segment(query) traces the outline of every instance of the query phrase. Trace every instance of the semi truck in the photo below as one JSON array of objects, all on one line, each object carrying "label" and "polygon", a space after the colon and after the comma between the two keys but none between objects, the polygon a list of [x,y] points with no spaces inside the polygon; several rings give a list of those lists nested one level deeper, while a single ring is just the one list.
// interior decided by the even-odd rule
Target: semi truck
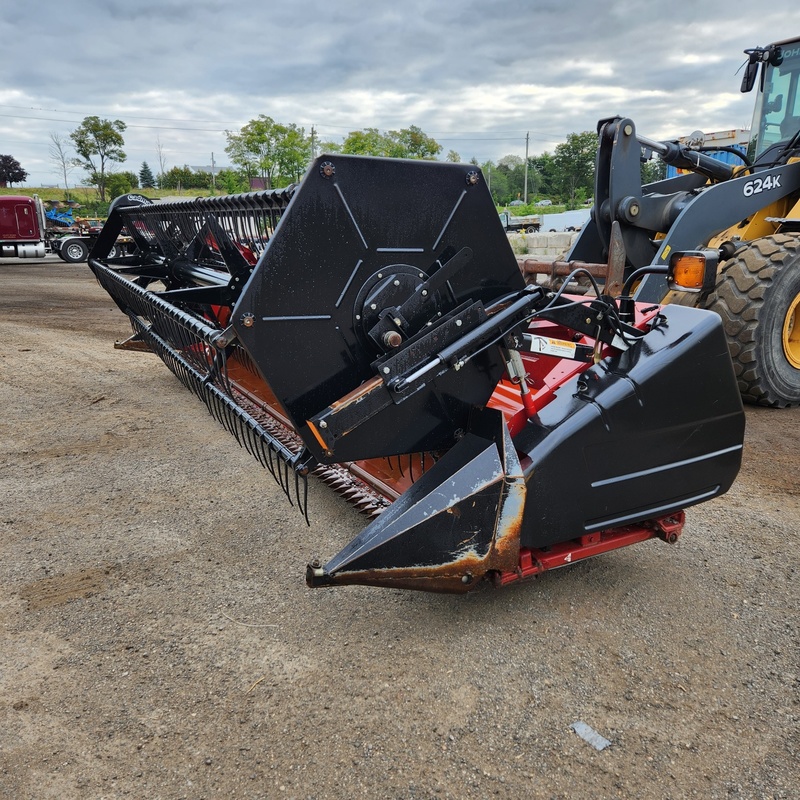
[{"label": "semi truck", "polygon": [[[68,232],[53,223],[49,224],[44,205],[39,196],[0,196],[0,258],[41,258],[52,252],[68,263],[85,262],[102,228],[94,226]],[[122,234],[115,243],[113,257],[130,254],[134,245],[130,237]]]}]

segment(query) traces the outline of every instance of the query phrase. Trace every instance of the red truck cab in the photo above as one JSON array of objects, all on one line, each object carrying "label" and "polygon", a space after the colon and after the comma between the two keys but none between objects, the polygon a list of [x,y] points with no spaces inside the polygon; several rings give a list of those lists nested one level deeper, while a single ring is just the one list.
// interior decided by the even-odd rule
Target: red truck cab
[{"label": "red truck cab", "polygon": [[43,233],[44,228],[39,208],[35,199],[27,196],[0,196],[0,257],[39,258],[45,256],[45,249]]}]

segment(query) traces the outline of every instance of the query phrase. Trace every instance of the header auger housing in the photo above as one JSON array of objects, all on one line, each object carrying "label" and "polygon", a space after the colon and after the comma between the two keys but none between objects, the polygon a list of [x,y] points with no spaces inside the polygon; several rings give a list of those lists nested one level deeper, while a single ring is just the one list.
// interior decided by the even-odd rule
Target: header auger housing
[{"label": "header auger housing", "polygon": [[[151,348],[271,472],[306,513],[305,476],[314,473],[373,518],[366,528],[326,564],[311,562],[305,575],[310,586],[361,584],[456,592],[468,591],[486,577],[502,584],[654,536],[674,542],[683,526],[683,508],[725,493],[739,469],[743,436],[743,412],[720,319],[707,311],[598,296],[572,297],[524,282],[480,172],[466,165],[336,155],[317,158],[299,185],[276,191],[158,205],[125,198],[115,206],[89,262],[98,279],[130,319],[135,333],[125,345]],[[107,251],[124,225],[136,241],[137,255],[109,261]]]}]

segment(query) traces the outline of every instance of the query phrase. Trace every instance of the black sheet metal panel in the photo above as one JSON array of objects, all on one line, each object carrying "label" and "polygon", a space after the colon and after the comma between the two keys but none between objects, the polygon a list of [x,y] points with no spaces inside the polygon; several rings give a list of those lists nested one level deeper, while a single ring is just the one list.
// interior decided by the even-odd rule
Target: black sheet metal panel
[{"label": "black sheet metal panel", "polygon": [[525,495],[525,483],[521,466],[501,413],[493,409],[473,413],[469,432],[398,499],[322,568],[309,564],[306,581],[312,586],[359,584],[464,593],[490,570],[509,570],[517,567],[519,551],[519,534]]},{"label": "black sheet metal panel", "polygon": [[592,367],[560,388],[554,400],[515,437],[515,445],[521,454],[527,482],[527,498],[521,542],[522,546],[542,547],[587,533],[665,515],[722,494],[731,486],[740,466],[744,431],[744,415],[720,318],[712,313],[679,306],[666,306],[658,324],[629,351]]},{"label": "black sheet metal panel", "polygon": [[[234,309],[231,324],[312,453],[325,464],[330,460],[305,422],[376,375],[372,362],[384,353],[369,334],[382,308],[371,308],[370,298],[379,293],[383,309],[400,305],[449,258],[467,246],[472,256],[438,289],[435,314],[444,313],[467,301],[487,303],[511,291],[521,290],[525,284],[481,174],[471,165],[335,155],[321,157],[309,168]],[[428,449],[452,443],[452,433],[465,425],[471,407],[484,405],[504,369],[496,354],[486,352],[457,372],[449,371],[421,391],[382,410],[337,446],[336,460],[340,461]],[[386,279],[397,274],[398,290],[394,297]]]}]

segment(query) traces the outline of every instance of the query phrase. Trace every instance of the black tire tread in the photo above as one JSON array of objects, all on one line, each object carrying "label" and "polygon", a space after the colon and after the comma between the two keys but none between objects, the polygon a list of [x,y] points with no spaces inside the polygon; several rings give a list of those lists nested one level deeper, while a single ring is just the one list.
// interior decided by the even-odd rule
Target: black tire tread
[{"label": "black tire tread", "polygon": [[721,316],[727,337],[735,372],[743,400],[752,404],[774,407],[785,407],[792,404],[775,393],[756,356],[759,319],[773,278],[788,262],[800,256],[800,235],[774,234],[757,240],[725,264],[718,275],[715,289],[703,305]]}]

